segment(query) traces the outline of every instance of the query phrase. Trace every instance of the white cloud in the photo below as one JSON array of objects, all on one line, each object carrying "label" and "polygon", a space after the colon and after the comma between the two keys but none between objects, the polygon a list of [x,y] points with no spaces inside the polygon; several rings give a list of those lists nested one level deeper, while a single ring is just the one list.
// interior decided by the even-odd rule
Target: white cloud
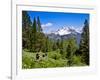
[{"label": "white cloud", "polygon": [[41,28],[47,28],[53,25],[52,23],[48,23],[40,25],[43,27]]}]

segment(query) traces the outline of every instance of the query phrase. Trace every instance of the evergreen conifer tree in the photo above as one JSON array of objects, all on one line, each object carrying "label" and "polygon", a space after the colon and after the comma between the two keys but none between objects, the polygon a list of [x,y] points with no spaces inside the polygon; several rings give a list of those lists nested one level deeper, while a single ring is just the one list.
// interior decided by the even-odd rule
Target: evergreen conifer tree
[{"label": "evergreen conifer tree", "polygon": [[82,61],[88,65],[89,65],[89,24],[87,20],[85,20],[82,34],[80,35],[82,36],[80,44],[79,50],[82,55]]},{"label": "evergreen conifer tree", "polygon": [[42,32],[42,29],[40,19],[38,15],[37,20],[37,30],[38,32]]}]

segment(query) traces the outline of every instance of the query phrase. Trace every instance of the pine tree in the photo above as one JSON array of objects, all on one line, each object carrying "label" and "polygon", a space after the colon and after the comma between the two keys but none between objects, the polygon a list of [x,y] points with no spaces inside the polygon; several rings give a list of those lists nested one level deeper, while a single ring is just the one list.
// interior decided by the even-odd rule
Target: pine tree
[{"label": "pine tree", "polygon": [[58,39],[56,43],[58,49],[60,49],[60,40]]},{"label": "pine tree", "polygon": [[31,26],[32,22],[31,23],[30,17],[27,12],[28,11],[22,11],[22,28],[26,29],[26,28]]},{"label": "pine tree", "polygon": [[33,26],[33,33],[36,33],[37,31],[37,23],[35,18],[34,17],[32,28]]},{"label": "pine tree", "polygon": [[36,38],[37,40],[36,35],[36,31],[37,33],[36,26],[36,19],[34,17],[33,23],[30,34],[30,39],[29,37],[30,43],[30,51],[33,52],[31,51],[35,52],[35,51],[36,47],[35,49],[36,42]]},{"label": "pine tree", "polygon": [[42,32],[41,21],[40,23],[39,15],[37,18],[37,30],[38,32]]},{"label": "pine tree", "polygon": [[54,51],[57,50],[57,46],[55,41],[53,44],[53,49]]},{"label": "pine tree", "polygon": [[63,39],[61,39],[60,46],[59,45],[60,49],[63,49]]},{"label": "pine tree", "polygon": [[68,60],[68,66],[71,66],[72,60],[72,52],[71,47],[71,43],[69,43],[66,50],[67,54],[66,57]]},{"label": "pine tree", "polygon": [[48,51],[53,51],[53,42],[54,44],[53,40],[52,40],[48,38]]},{"label": "pine tree", "polygon": [[22,46],[23,48],[27,48],[28,50],[29,46],[29,38],[30,30],[32,23],[30,19],[30,17],[27,12],[28,11],[22,11]]},{"label": "pine tree", "polygon": [[41,51],[46,52],[46,46],[45,41],[46,43],[46,38],[43,32],[42,33],[42,29],[40,19],[38,15],[37,19],[37,23],[36,21],[37,25],[36,27],[37,31],[37,42],[36,47],[38,48],[37,51]]},{"label": "pine tree", "polygon": [[68,40],[68,44],[66,48],[66,57],[68,60],[68,65],[71,66],[72,66],[74,53],[76,52],[77,48],[77,43],[75,38],[73,37]]},{"label": "pine tree", "polygon": [[87,20],[85,20],[82,34],[80,35],[82,36],[80,44],[79,50],[82,55],[82,61],[88,65],[89,65],[89,24]]},{"label": "pine tree", "polygon": [[64,51],[63,50],[63,38],[60,43],[60,47],[59,45],[60,50],[60,54],[62,54],[62,56]]},{"label": "pine tree", "polygon": [[47,52],[46,51],[46,39],[45,34],[41,32],[42,33],[38,32],[37,31],[37,36],[36,47],[37,51]]},{"label": "pine tree", "polygon": [[46,37],[46,41],[45,46],[46,44],[45,52],[48,52],[49,50],[49,39],[50,38]]},{"label": "pine tree", "polygon": [[46,43],[46,38],[44,33],[42,31],[41,23],[39,17],[38,18],[36,22],[36,18],[34,18],[33,25],[32,29],[33,27],[33,34],[32,32],[33,38],[33,43],[32,48],[33,46],[33,51],[36,52],[43,51],[44,53],[46,48],[45,45],[46,47],[45,41]]}]

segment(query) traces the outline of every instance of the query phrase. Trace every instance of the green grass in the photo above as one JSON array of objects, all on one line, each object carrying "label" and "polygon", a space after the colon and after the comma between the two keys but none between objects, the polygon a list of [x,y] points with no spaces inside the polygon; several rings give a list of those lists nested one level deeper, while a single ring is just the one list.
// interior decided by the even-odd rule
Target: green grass
[{"label": "green grass", "polygon": [[[36,53],[30,52],[26,51],[28,50],[23,50],[22,55],[22,68],[25,69],[40,68],[46,68],[61,67],[68,67],[69,66],[68,63],[68,59],[64,58],[66,59],[62,58],[62,56],[59,52],[59,50],[57,51],[52,51],[47,53],[48,55],[47,54],[46,58],[38,60],[36,60]],[[81,57],[79,56],[73,56],[72,61],[72,65],[70,66],[83,66],[86,65],[81,62]]]}]

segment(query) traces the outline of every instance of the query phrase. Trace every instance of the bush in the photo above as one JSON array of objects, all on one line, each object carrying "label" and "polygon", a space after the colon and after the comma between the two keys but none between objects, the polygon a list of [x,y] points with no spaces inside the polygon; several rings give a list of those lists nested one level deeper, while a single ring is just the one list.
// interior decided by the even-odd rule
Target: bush
[{"label": "bush", "polygon": [[35,61],[34,57],[31,55],[34,53],[31,53],[23,51],[22,54],[22,68],[30,68],[34,67]]},{"label": "bush", "polygon": [[[62,58],[62,55],[58,52],[60,51],[52,51],[47,53],[48,55],[47,59],[43,58],[45,59],[37,60],[35,59],[36,55],[35,57],[36,53],[29,52],[23,51],[22,56],[22,68],[26,69],[39,68],[48,68],[61,67],[65,67],[69,66],[68,63],[69,59],[65,58],[66,59]],[[72,61],[71,66],[86,66],[84,65],[86,64],[82,63],[81,58],[80,56],[73,55],[72,57]]]},{"label": "bush", "polygon": [[49,53],[49,57],[56,60],[60,59],[62,57],[61,54],[56,51],[52,51],[54,52]]},{"label": "bush", "polygon": [[74,55],[72,59],[72,66],[85,66],[85,64],[83,62],[82,64],[81,57],[82,56],[78,56]]}]

